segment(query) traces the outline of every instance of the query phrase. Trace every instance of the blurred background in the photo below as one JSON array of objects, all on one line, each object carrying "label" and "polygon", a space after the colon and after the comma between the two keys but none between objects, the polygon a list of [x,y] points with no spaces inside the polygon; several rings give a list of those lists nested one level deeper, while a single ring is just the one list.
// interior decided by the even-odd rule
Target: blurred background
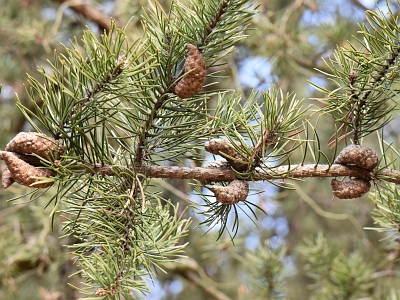
[{"label": "blurred background", "polygon": [[[310,179],[294,183],[297,190],[284,190],[267,183],[253,184],[253,188],[266,190],[262,193],[252,195],[248,200],[263,208],[268,214],[257,211],[257,217],[252,221],[244,213],[240,217],[240,228],[233,244],[228,235],[217,240],[217,230],[197,226],[203,219],[190,207],[185,215],[194,219],[190,235],[182,243],[188,242],[187,256],[180,265],[171,265],[168,274],[160,273],[158,278],[148,279],[152,292],[146,299],[400,299],[400,270],[398,260],[400,248],[393,235],[363,228],[374,226],[371,212],[375,209],[367,196],[352,200],[333,199],[328,179]],[[234,54],[226,58],[226,65],[217,67],[228,77],[219,80],[218,87],[239,90],[246,96],[253,90],[267,90],[273,82],[286,93],[294,92],[298,99],[304,98],[317,109],[320,103],[309,99],[322,96],[306,80],[325,86],[331,84],[319,70],[328,71],[322,58],[330,57],[337,45],[346,46],[349,41],[355,41],[359,23],[365,21],[365,10],[377,8],[372,0],[259,0],[252,3],[259,6],[260,13],[254,17],[247,33],[249,37],[240,44]],[[0,150],[19,132],[31,129],[15,105],[17,96],[25,106],[30,106],[24,90],[30,73],[34,78],[39,66],[47,67],[54,58],[54,50],[61,54],[72,39],[81,40],[83,30],[88,28],[99,35],[109,26],[109,17],[115,18],[119,27],[123,27],[133,15],[127,31],[132,41],[141,36],[142,28],[140,21],[142,12],[150,3],[146,0],[85,1],[43,0],[24,0],[14,1],[0,0],[0,83],[3,87],[0,96]],[[76,270],[65,246],[69,241],[61,238],[62,225],[56,216],[53,222],[49,216],[52,208],[44,209],[49,195],[28,203],[28,197],[12,202],[6,201],[27,192],[22,186],[13,185],[7,190],[0,188],[0,299],[9,300],[29,299],[36,300],[78,299],[79,295],[67,282],[79,286],[79,277],[67,278]],[[154,180],[154,185],[164,190],[163,196],[184,208],[190,204],[187,199],[200,203],[188,182],[176,180]],[[327,153],[333,153],[326,145],[334,132],[334,122],[326,116],[317,121],[322,150]],[[386,137],[395,147],[399,144],[398,123],[394,121],[388,125]],[[379,151],[376,136],[371,136],[364,142]],[[395,1],[388,1],[394,13],[399,14],[400,4]],[[170,0],[160,0],[161,4],[168,10]],[[302,151],[293,156],[293,162],[302,158]],[[386,10],[384,1],[377,1],[378,6]],[[0,161],[0,171],[4,171],[4,163]]]}]

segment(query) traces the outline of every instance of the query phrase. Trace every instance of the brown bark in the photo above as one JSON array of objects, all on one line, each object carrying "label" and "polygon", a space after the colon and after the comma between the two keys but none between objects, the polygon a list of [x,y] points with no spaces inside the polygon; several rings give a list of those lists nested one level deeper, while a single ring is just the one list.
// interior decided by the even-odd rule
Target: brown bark
[{"label": "brown bark", "polygon": [[[330,169],[328,165],[321,165],[308,164],[310,165],[299,166],[295,165],[287,166],[283,166],[271,169],[271,171],[259,170],[250,178],[247,180],[268,180],[293,178],[328,177],[338,177],[347,176],[363,178],[371,178],[373,174],[369,171],[356,166],[348,166],[333,164]],[[145,166],[140,172],[143,172],[148,178],[169,178],[192,179],[196,179],[202,181],[210,181],[214,182],[227,181],[231,181],[236,179],[235,173],[230,169],[202,168],[198,167],[194,168],[182,167]],[[100,173],[107,171],[107,175],[111,175],[107,168],[99,168]],[[400,172],[395,171],[397,176],[398,183],[400,183]]]},{"label": "brown bark", "polygon": [[[100,11],[95,7],[91,4],[86,2],[80,1],[81,2],[75,1],[71,3],[70,8],[76,12],[80,14],[88,20],[89,20],[95,23],[99,26],[101,30],[105,30],[107,32],[111,31],[110,30],[110,18],[107,17]],[[62,3],[69,2],[69,0],[58,0],[58,2]]]},{"label": "brown bark", "polygon": [[[302,165],[298,165],[282,166],[273,168],[269,171],[257,169],[255,173],[252,177],[247,179],[256,181],[263,180],[288,179],[293,178],[307,178],[316,177],[320,178],[327,177],[352,177],[363,178],[368,180],[377,179],[400,184],[400,170],[385,169],[378,172],[380,173],[375,175],[373,170],[367,170],[353,165],[349,166],[337,164],[329,166],[324,164],[314,165],[315,164]],[[211,182],[232,181],[236,179],[235,173],[230,168],[210,168],[198,167],[192,168],[188,167],[168,166],[148,166],[144,165],[136,169],[136,172],[144,174],[149,178],[167,178],[190,179],[195,179],[204,182]],[[94,173],[111,176],[114,175],[113,170],[111,165],[98,165],[94,166],[88,165],[86,167],[88,173]],[[40,159],[32,156],[13,153],[23,160],[34,166],[41,166]],[[0,151],[0,159],[3,159],[3,154],[7,151]]]}]

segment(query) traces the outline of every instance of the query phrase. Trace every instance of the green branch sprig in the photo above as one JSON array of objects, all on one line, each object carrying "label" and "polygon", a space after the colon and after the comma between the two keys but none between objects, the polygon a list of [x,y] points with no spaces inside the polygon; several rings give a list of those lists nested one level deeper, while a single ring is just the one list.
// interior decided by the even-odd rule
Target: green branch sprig
[{"label": "green branch sprig", "polygon": [[326,61],[331,73],[324,73],[336,87],[331,88],[323,87],[312,83],[312,85],[325,94],[327,98],[318,98],[324,105],[322,112],[332,115],[335,120],[347,128],[345,134],[338,139],[345,138],[348,134],[352,134],[354,144],[359,144],[362,138],[380,129],[390,121],[392,113],[396,106],[398,90],[391,88],[395,83],[399,82],[399,31],[397,23],[397,18],[388,7],[390,13],[387,19],[383,10],[373,11],[367,11],[367,20],[370,26],[360,24],[360,33],[363,38],[357,39],[360,45],[360,49],[351,43],[346,47],[338,47],[334,53],[334,57]]},{"label": "green branch sprig", "polygon": [[[385,180],[399,184],[399,171],[386,169],[389,165],[368,169],[352,164],[334,164],[321,150],[319,137],[311,121],[305,119],[308,108],[293,94],[285,94],[273,85],[268,91],[251,93],[245,102],[240,94],[210,87],[219,74],[210,70],[225,63],[224,59],[245,36],[245,29],[257,10],[245,0],[195,0],[184,3],[173,1],[169,11],[165,11],[157,1],[143,17],[144,36],[131,44],[126,34],[127,26],[119,30],[112,21],[110,30],[99,39],[89,30],[85,31],[82,42],[74,41],[69,47],[65,46],[66,54],[56,55],[49,68],[40,68],[40,80],[30,76],[26,91],[35,109],[30,109],[19,101],[18,106],[36,132],[45,131],[66,149],[58,159],[48,160],[37,157],[32,153],[20,153],[15,157],[28,160],[29,167],[50,169],[56,177],[37,179],[54,183],[56,193],[44,206],[53,205],[52,217],[58,211],[63,221],[64,235],[76,240],[70,247],[80,269],[78,273],[84,280],[83,287],[76,287],[87,296],[109,298],[131,298],[149,291],[147,283],[159,271],[165,271],[168,262],[175,262],[183,255],[185,246],[179,242],[187,234],[190,223],[170,201],[159,196],[159,191],[151,187],[151,178],[177,178],[198,180],[195,189],[204,201],[204,225],[210,228],[220,224],[219,237],[232,223],[231,237],[235,236],[239,227],[239,211],[245,212],[251,220],[256,218],[255,205],[246,199],[249,192],[249,181],[268,181],[281,187],[291,188],[283,179],[300,179],[308,177],[357,177],[367,182]],[[313,85],[328,96],[320,100],[326,105],[319,112],[331,116],[353,134],[354,144],[360,144],[362,138],[389,123],[399,91],[393,86],[398,82],[399,46],[397,19],[390,11],[388,19],[380,10],[366,13],[370,27],[360,25],[362,37],[360,50],[351,44],[347,48],[339,47],[327,64],[332,72],[327,75],[336,86],[332,88]],[[207,69],[206,84],[201,92],[181,99],[173,88],[184,79],[194,78],[199,70],[188,70],[189,60],[188,48],[195,52],[202,64],[202,84]],[[204,143],[218,144],[218,150],[209,152],[227,159],[218,167],[191,168],[180,165],[189,162],[205,160]],[[381,213],[393,208],[393,214],[385,214],[387,227],[396,226],[397,206],[388,200],[399,196],[387,188],[380,198],[373,196]],[[209,109],[207,101],[218,98],[215,109]],[[308,165],[304,163],[309,151],[315,162]],[[32,201],[43,194],[35,189],[31,195]],[[346,267],[357,266],[357,258],[347,263]],[[314,139],[309,138],[308,127],[314,130]],[[324,157],[328,160],[327,166],[319,163]],[[2,159],[13,154],[0,152]],[[294,158],[300,157],[301,163],[293,164]],[[170,163],[181,164],[177,166],[162,166]],[[215,195],[206,194],[204,186]],[[268,275],[270,285],[275,280]],[[343,137],[336,136],[336,143]],[[282,252],[270,254],[281,256]]]}]

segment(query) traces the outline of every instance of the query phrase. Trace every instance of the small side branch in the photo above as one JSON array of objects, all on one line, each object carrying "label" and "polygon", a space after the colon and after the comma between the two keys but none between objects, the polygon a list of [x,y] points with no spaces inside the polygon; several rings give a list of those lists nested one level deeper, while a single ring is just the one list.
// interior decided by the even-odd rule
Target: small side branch
[{"label": "small side branch", "polygon": [[187,272],[181,272],[180,275],[187,280],[192,283],[199,287],[211,297],[214,299],[219,300],[231,300],[231,298],[227,297],[227,296],[210,285],[202,281],[200,277],[193,273],[189,271],[185,271]]},{"label": "small side branch", "polygon": [[58,2],[63,3],[65,3],[70,6],[71,9],[80,14],[85,18],[95,23],[99,26],[101,30],[105,30],[107,32],[111,31],[110,30],[110,18],[108,18],[104,15],[96,8],[91,4],[83,1],[58,0]]},{"label": "small side branch", "polygon": [[197,262],[191,259],[183,259],[178,263],[171,263],[167,264],[168,270],[174,273],[179,275],[187,280],[201,289],[206,293],[213,299],[218,300],[232,300],[229,297],[217,289],[212,285],[214,285],[210,278],[208,278],[203,269],[199,266]]}]

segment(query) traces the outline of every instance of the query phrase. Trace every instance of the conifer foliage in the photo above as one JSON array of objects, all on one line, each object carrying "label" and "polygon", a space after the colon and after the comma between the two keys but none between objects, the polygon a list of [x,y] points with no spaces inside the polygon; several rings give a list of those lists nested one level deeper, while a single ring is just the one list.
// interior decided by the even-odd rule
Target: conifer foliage
[{"label": "conifer foliage", "polygon": [[[385,157],[399,154],[381,139],[381,153],[361,145],[364,137],[384,128],[391,120],[391,113],[397,104],[398,90],[392,87],[399,79],[399,29],[397,17],[390,12],[387,18],[382,11],[366,13],[369,26],[361,25],[360,49],[353,45],[337,48],[333,58],[326,61],[331,73],[324,73],[337,86],[333,89],[312,84],[327,96],[319,99],[324,105],[316,114],[331,116],[345,132],[341,136],[334,132],[335,154],[341,140],[351,136],[352,144],[344,149],[335,160],[320,150],[317,127],[305,116],[309,108],[293,94],[285,94],[275,86],[266,91],[254,91],[244,100],[242,93],[212,88],[219,75],[216,69],[233,50],[235,45],[246,37],[245,30],[258,9],[246,0],[195,0],[191,1],[173,1],[168,11],[155,1],[143,16],[144,36],[132,42],[126,36],[129,24],[119,29],[113,20],[109,29],[99,40],[93,32],[85,30],[82,41],[72,41],[70,46],[64,46],[64,54],[56,54],[49,68],[39,68],[40,75],[30,75],[26,91],[33,109],[19,101],[17,105],[36,133],[19,133],[0,154],[9,169],[3,173],[2,184],[6,189],[14,182],[34,188],[31,193],[32,200],[44,192],[37,188],[49,188],[56,193],[45,206],[53,206],[52,216],[59,215],[63,223],[63,236],[73,238],[74,242],[68,246],[76,259],[83,285],[75,287],[85,296],[109,299],[130,299],[149,292],[148,281],[182,256],[186,245],[178,241],[189,233],[190,218],[184,218],[178,206],[161,197],[152,184],[152,178],[194,178],[195,190],[204,201],[204,226],[211,228],[216,225],[220,227],[218,238],[226,231],[233,238],[239,229],[239,211],[254,219],[258,208],[246,198],[253,192],[249,187],[250,181],[268,181],[282,188],[293,188],[285,179],[313,177],[334,177],[331,186],[333,195],[342,199],[361,197],[375,184],[378,188],[369,196],[376,205],[375,220],[387,230],[398,228],[399,198],[396,186],[400,181],[395,161],[391,162]],[[223,157],[202,168],[169,167],[162,164],[173,162],[182,165],[189,162],[204,162],[205,152]],[[269,252],[263,263],[279,273],[283,270],[283,263],[270,263],[284,257],[284,249]],[[269,295],[281,295],[282,277],[268,274]],[[246,258],[256,264],[261,254],[256,251]],[[304,158],[298,162],[291,159],[296,151]],[[359,282],[360,290],[365,291],[370,286]],[[208,101],[218,102],[213,110],[209,108]],[[261,276],[263,270],[255,268],[253,272]],[[350,177],[349,181],[337,180],[336,177]],[[304,163],[313,159],[311,166]]]},{"label": "conifer foliage", "polygon": [[[195,151],[201,143],[199,137],[207,137],[213,129],[208,126],[205,100],[218,91],[207,94],[199,93],[205,81],[206,68],[217,65],[244,36],[243,32],[249,20],[255,12],[246,1],[197,1],[188,7],[179,2],[174,2],[168,13],[158,3],[144,16],[145,37],[131,43],[125,35],[126,28],[119,29],[112,23],[110,32],[103,34],[101,41],[89,30],[85,31],[82,43],[76,41],[69,47],[65,46],[66,54],[56,55],[51,71],[39,69],[45,83],[30,76],[27,91],[35,109],[31,110],[19,103],[19,107],[37,132],[46,131],[58,142],[62,142],[66,150],[57,162],[48,161],[47,170],[51,170],[58,191],[52,201],[56,210],[61,209],[65,235],[75,237],[78,242],[70,246],[76,258],[86,285],[79,289],[86,295],[109,297],[131,297],[133,292],[141,294],[148,291],[146,277],[182,255],[185,246],[178,243],[179,239],[186,234],[190,219],[182,219],[176,206],[170,216],[170,205],[156,194],[147,190],[150,180],[142,170],[145,165],[156,165],[163,161],[181,161],[185,159],[199,159]],[[112,166],[112,175],[96,171],[103,166]],[[45,175],[34,174],[42,179],[38,184],[43,188],[47,187]],[[17,158],[8,153],[2,157],[8,161],[8,156]],[[12,148],[6,150],[22,153]],[[39,155],[38,151],[30,151]]]}]

